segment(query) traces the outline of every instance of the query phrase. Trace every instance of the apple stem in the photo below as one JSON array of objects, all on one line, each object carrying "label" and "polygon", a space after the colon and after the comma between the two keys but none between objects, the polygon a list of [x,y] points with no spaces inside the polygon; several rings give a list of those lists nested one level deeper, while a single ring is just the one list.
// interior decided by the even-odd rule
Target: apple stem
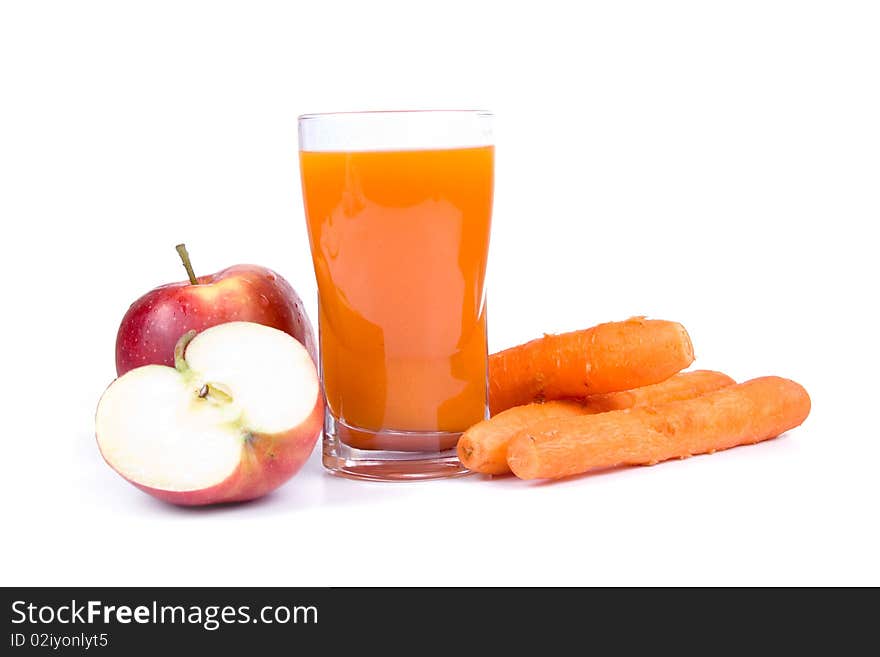
[{"label": "apple stem", "polygon": [[191,330],[181,336],[177,342],[174,349],[174,366],[179,372],[184,373],[188,371],[189,367],[184,357],[186,348],[198,332],[194,330]]},{"label": "apple stem", "polygon": [[180,243],[175,247],[189,278],[190,284],[195,285],[199,284],[197,277],[195,276],[188,252],[184,243]]}]

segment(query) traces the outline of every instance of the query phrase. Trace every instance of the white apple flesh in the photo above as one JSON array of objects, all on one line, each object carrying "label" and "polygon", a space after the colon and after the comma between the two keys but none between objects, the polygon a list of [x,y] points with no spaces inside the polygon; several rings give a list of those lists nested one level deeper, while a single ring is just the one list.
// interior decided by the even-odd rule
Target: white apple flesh
[{"label": "white apple flesh", "polygon": [[148,365],[131,370],[114,381],[101,397],[96,414],[96,435],[100,450],[107,463],[132,484],[163,500],[185,506],[249,500],[266,494],[292,477],[311,454],[323,422],[323,399],[314,362],[304,346],[285,332],[256,323],[230,322],[182,337],[175,351],[175,367]]}]

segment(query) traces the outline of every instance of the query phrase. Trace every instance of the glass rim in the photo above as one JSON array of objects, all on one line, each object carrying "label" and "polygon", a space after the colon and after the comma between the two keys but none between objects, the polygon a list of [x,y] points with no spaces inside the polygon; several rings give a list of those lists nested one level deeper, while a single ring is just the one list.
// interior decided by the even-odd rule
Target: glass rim
[{"label": "glass rim", "polygon": [[366,110],[344,111],[329,112],[307,113],[299,115],[297,120],[300,122],[325,118],[367,116],[384,115],[388,116],[410,114],[430,114],[453,115],[470,115],[488,118],[495,117],[491,111],[479,109],[407,109],[405,110]]}]

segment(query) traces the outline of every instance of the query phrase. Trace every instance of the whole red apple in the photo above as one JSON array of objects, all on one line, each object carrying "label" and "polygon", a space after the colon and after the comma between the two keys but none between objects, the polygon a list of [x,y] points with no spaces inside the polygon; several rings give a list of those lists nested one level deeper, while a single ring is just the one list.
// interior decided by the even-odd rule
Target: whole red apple
[{"label": "whole red apple", "polygon": [[200,332],[209,327],[232,321],[245,321],[262,324],[284,331],[303,344],[316,364],[317,358],[314,334],[300,297],[285,279],[270,269],[254,265],[236,265],[211,275],[195,277],[185,247],[181,244],[177,248],[190,280],[160,286],[145,294],[132,304],[122,319],[116,339],[116,368],[119,376],[137,367],[150,364],[174,366],[174,346],[181,336],[191,330]]}]

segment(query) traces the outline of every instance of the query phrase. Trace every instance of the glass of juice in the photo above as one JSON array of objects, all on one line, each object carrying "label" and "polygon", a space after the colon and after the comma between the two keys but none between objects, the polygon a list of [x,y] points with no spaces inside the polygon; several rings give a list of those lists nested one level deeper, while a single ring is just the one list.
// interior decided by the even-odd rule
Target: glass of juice
[{"label": "glass of juice", "polygon": [[302,115],[299,119],[300,164],[304,204],[319,298],[320,367],[326,400],[322,463],[333,473],[371,480],[405,480],[447,477],[466,473],[454,450],[461,432],[487,417],[487,351],[485,281],[493,198],[494,152],[491,114],[481,111],[394,111]]}]

